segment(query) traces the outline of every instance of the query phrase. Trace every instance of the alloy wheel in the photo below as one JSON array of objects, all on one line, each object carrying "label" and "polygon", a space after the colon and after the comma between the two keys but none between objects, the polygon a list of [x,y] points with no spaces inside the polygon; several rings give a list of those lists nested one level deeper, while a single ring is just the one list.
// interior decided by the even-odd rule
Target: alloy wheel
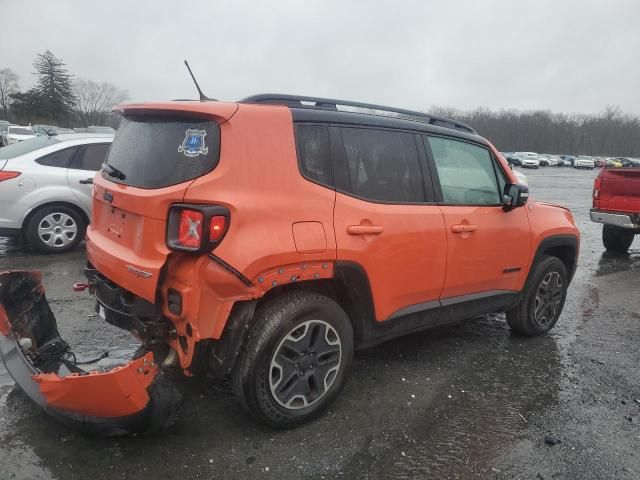
[{"label": "alloy wheel", "polygon": [[539,286],[535,297],[534,314],[534,322],[541,328],[545,328],[556,319],[558,313],[558,309],[562,300],[563,294],[563,283],[561,275],[557,272],[553,271],[546,274]]},{"label": "alloy wheel", "polygon": [[287,333],[276,349],[271,361],[268,374],[270,390],[275,400],[283,407],[295,410],[305,408],[314,404],[324,397],[332,385],[338,373],[342,358],[342,345],[336,330],[327,322],[320,320],[309,320],[295,327]]}]

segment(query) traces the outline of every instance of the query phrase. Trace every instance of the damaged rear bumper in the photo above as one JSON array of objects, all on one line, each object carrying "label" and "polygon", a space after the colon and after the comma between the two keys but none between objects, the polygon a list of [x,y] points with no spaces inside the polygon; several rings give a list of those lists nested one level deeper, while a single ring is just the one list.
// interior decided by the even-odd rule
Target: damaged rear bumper
[{"label": "damaged rear bumper", "polygon": [[69,424],[77,430],[107,435],[118,435],[161,430],[174,420],[181,401],[181,396],[172,384],[165,379],[159,369],[152,352],[127,363],[105,371],[85,371],[77,366],[72,350],[59,334],[55,318],[47,302],[41,280],[41,273],[32,271],[14,271],[0,273],[0,354],[7,370],[15,381],[29,397],[51,415]]}]

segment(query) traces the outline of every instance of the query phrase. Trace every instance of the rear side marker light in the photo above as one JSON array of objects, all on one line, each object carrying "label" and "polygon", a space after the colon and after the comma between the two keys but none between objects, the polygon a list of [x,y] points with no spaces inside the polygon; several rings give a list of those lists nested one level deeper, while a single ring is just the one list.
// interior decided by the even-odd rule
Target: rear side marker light
[{"label": "rear side marker light", "polygon": [[22,172],[10,171],[0,171],[0,182],[3,181],[15,178],[22,174],[20,173]]},{"label": "rear side marker light", "polygon": [[210,241],[218,241],[222,236],[226,228],[226,216],[213,216],[211,219],[210,228],[210,232],[209,237]]}]

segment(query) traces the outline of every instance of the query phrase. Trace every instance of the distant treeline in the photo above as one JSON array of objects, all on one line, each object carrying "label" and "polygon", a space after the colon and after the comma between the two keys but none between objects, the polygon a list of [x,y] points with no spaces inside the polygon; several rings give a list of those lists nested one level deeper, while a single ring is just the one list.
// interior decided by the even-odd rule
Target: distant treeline
[{"label": "distant treeline", "polygon": [[640,117],[623,113],[620,108],[610,106],[597,115],[571,115],[546,111],[519,111],[507,110],[493,111],[482,108],[467,113],[447,108],[431,108],[431,113],[446,116],[468,124],[474,128],[479,134],[488,139],[501,151],[531,151],[541,153],[583,155],[640,157]]}]

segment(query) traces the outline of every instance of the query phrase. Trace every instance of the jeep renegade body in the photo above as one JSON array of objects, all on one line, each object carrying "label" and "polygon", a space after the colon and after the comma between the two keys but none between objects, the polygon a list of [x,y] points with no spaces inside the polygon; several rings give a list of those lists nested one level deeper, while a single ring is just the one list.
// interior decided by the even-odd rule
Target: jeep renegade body
[{"label": "jeep renegade body", "polygon": [[579,234],[569,209],[531,200],[495,147],[467,126],[449,119],[381,106],[306,97],[261,94],[237,103],[182,101],[119,106],[123,119],[102,170],[93,181],[93,219],[87,233],[88,287],[96,297],[98,313],[108,322],[131,331],[144,345],[133,361],[110,371],[88,373],[69,361],[69,347],[59,336],[37,273],[9,272],[0,276],[0,349],[9,371],[31,397],[54,415],[123,433],[166,424],[178,403],[161,370],[178,366],[188,376],[205,365],[220,379],[231,377],[238,400],[254,417],[275,427],[293,426],[317,414],[337,396],[345,381],[354,352],[394,337],[492,312],[504,312],[512,330],[531,337],[551,330],[561,313],[569,284],[577,265]]}]

